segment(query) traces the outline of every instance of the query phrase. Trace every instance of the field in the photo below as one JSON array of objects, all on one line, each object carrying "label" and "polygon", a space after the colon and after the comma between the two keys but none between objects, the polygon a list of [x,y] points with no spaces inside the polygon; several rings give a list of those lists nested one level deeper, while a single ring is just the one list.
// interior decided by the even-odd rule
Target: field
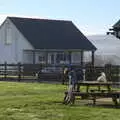
[{"label": "field", "polygon": [[75,105],[67,105],[62,104],[63,99],[64,95],[64,91],[66,90],[66,86],[64,85],[56,84],[52,84],[44,83],[46,84],[40,83],[27,83],[7,82],[0,82],[0,120],[119,120],[120,118],[120,108],[111,107],[107,106],[108,107],[102,106],[89,106],[81,104],[77,101]]}]

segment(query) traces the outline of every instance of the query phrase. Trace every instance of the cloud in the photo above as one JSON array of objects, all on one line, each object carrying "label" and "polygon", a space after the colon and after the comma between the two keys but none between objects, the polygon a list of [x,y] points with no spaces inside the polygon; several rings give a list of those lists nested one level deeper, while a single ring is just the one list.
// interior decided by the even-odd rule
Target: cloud
[{"label": "cloud", "polygon": [[81,25],[83,26],[78,25],[78,28],[86,35],[93,35],[102,34],[106,34],[106,32],[107,32],[109,28],[105,26],[98,26],[100,25],[96,26],[93,25],[93,26],[88,25],[90,26],[85,26]]},{"label": "cloud", "polygon": [[73,21],[77,27],[83,34],[88,35],[93,35],[102,34],[106,34],[106,32],[108,32],[110,26],[104,24],[102,25],[96,24],[98,25],[94,24],[90,23],[92,24],[88,23],[90,24],[80,24],[79,22],[75,21]]}]

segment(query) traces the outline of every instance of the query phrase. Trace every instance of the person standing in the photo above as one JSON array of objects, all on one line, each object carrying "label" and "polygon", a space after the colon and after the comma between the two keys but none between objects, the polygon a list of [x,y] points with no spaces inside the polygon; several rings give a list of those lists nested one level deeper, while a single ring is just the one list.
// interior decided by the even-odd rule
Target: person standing
[{"label": "person standing", "polygon": [[72,92],[75,90],[77,78],[76,79],[76,74],[75,70],[71,67],[68,73],[69,82],[68,83],[68,93],[64,101],[67,105],[69,103],[72,102]]},{"label": "person standing", "polygon": [[76,70],[76,71],[77,83],[78,81],[82,82],[84,79],[84,73],[82,68],[80,68]]},{"label": "person standing", "polygon": [[75,72],[74,68],[71,67],[71,69],[68,73],[69,82],[69,86],[72,86],[72,90],[75,90],[75,88],[77,81],[76,70]]},{"label": "person standing", "polygon": [[64,67],[63,76],[63,83],[61,84],[63,84],[68,81],[68,73],[69,71],[67,67],[65,69]]}]

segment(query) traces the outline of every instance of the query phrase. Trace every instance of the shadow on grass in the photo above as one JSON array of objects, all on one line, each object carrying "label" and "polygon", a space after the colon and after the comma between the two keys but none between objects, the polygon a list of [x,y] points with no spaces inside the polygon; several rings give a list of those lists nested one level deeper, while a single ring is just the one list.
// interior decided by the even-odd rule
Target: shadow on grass
[{"label": "shadow on grass", "polygon": [[[51,107],[49,106],[53,107],[51,106],[55,107],[57,105],[62,107],[62,106],[66,107],[64,106],[69,107],[76,107],[77,108],[82,106],[83,107],[90,107],[97,108],[95,107],[99,108],[97,107],[104,108],[119,109],[120,109],[120,104],[116,105],[111,102],[110,103],[104,102],[100,102],[98,101],[95,105],[91,102],[85,101],[78,101],[74,103],[76,104],[70,104],[66,105],[62,103],[64,102],[61,100],[46,100],[48,101],[44,100],[46,101],[42,100],[42,101],[32,102],[32,106],[42,106],[40,107],[44,106],[48,106]],[[29,104],[25,104],[24,107],[27,107],[28,105]]]},{"label": "shadow on grass", "polygon": [[120,105],[116,105],[108,104],[97,104],[99,105],[95,105],[93,106],[98,107],[109,108],[115,108],[120,109]]},{"label": "shadow on grass", "polygon": [[77,106],[81,107],[79,106],[84,106],[96,108],[96,107],[99,108],[97,107],[103,108],[107,108],[116,109],[120,109],[120,104],[116,105],[112,104],[107,104],[103,103],[99,104],[95,104],[95,105],[91,103],[87,103],[85,104],[78,104],[80,105],[77,104],[74,106],[79,107]]},{"label": "shadow on grass", "polygon": [[[81,103],[79,104],[71,104],[70,106],[78,107],[83,106],[93,107],[97,107],[110,108],[115,108],[120,109],[120,104],[116,105],[111,103],[110,104],[106,103],[108,104],[104,103],[100,103],[99,105],[99,103],[94,105],[93,103],[87,103],[83,104],[85,103]],[[40,103],[45,104],[51,105],[56,104],[60,104],[58,105],[62,104],[60,105],[64,105],[63,102],[64,101],[55,101],[45,102],[45,101]],[[69,105],[69,104],[68,103],[68,105]],[[66,104],[66,106],[67,106],[67,105]]]}]

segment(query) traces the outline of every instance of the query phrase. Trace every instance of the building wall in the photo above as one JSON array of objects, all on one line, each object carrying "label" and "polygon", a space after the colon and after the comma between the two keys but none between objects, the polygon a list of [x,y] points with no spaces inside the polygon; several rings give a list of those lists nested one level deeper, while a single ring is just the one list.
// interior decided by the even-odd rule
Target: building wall
[{"label": "building wall", "polygon": [[[69,64],[69,61],[67,57],[64,61],[64,56],[62,61],[62,59],[58,61],[57,60],[57,55],[60,53],[54,52],[50,52],[47,54],[48,58],[47,56],[48,60],[47,63],[52,64],[50,63],[55,64],[59,64],[57,63],[65,64]],[[73,52],[71,55],[71,63],[76,64],[80,64],[81,62],[81,53],[79,52]],[[42,59],[42,55],[43,56],[45,57],[45,53],[43,52],[36,52],[35,57],[36,64],[37,63],[45,63],[45,61],[40,62],[39,57],[40,55]],[[52,59],[51,56],[54,56]]]},{"label": "building wall", "polygon": [[33,49],[32,45],[30,44],[18,30],[14,24],[8,19],[7,18],[1,26],[0,29],[0,63],[5,63],[3,62],[12,63],[16,63],[20,62],[22,63],[24,62],[23,55],[23,50],[26,49]]},{"label": "building wall", "polygon": [[24,51],[23,54],[23,63],[27,64],[28,63],[29,64],[33,64],[33,52],[28,52]]},{"label": "building wall", "polygon": [[[33,63],[33,53],[31,52],[27,52],[23,50],[34,50],[33,46],[31,45],[16,27],[11,21],[7,18],[1,26],[0,29],[0,64],[5,62],[10,63],[19,63],[17,62],[26,63]],[[71,62],[73,63],[80,64],[81,62],[80,52],[73,52],[71,56],[72,56],[71,58]],[[39,52],[37,52],[35,56],[35,63],[40,63],[39,59],[40,58],[38,57],[43,55]],[[49,53],[48,56],[48,63],[52,63],[51,58],[51,56],[54,54],[55,55],[58,53],[54,52],[56,53]],[[54,63],[56,63],[56,59],[54,57]],[[64,62],[67,63],[68,63],[68,61]],[[61,63],[64,61],[60,61]]]},{"label": "building wall", "polygon": [[81,53],[79,52],[73,52],[71,55],[71,62],[74,63],[78,64],[81,63]]}]

